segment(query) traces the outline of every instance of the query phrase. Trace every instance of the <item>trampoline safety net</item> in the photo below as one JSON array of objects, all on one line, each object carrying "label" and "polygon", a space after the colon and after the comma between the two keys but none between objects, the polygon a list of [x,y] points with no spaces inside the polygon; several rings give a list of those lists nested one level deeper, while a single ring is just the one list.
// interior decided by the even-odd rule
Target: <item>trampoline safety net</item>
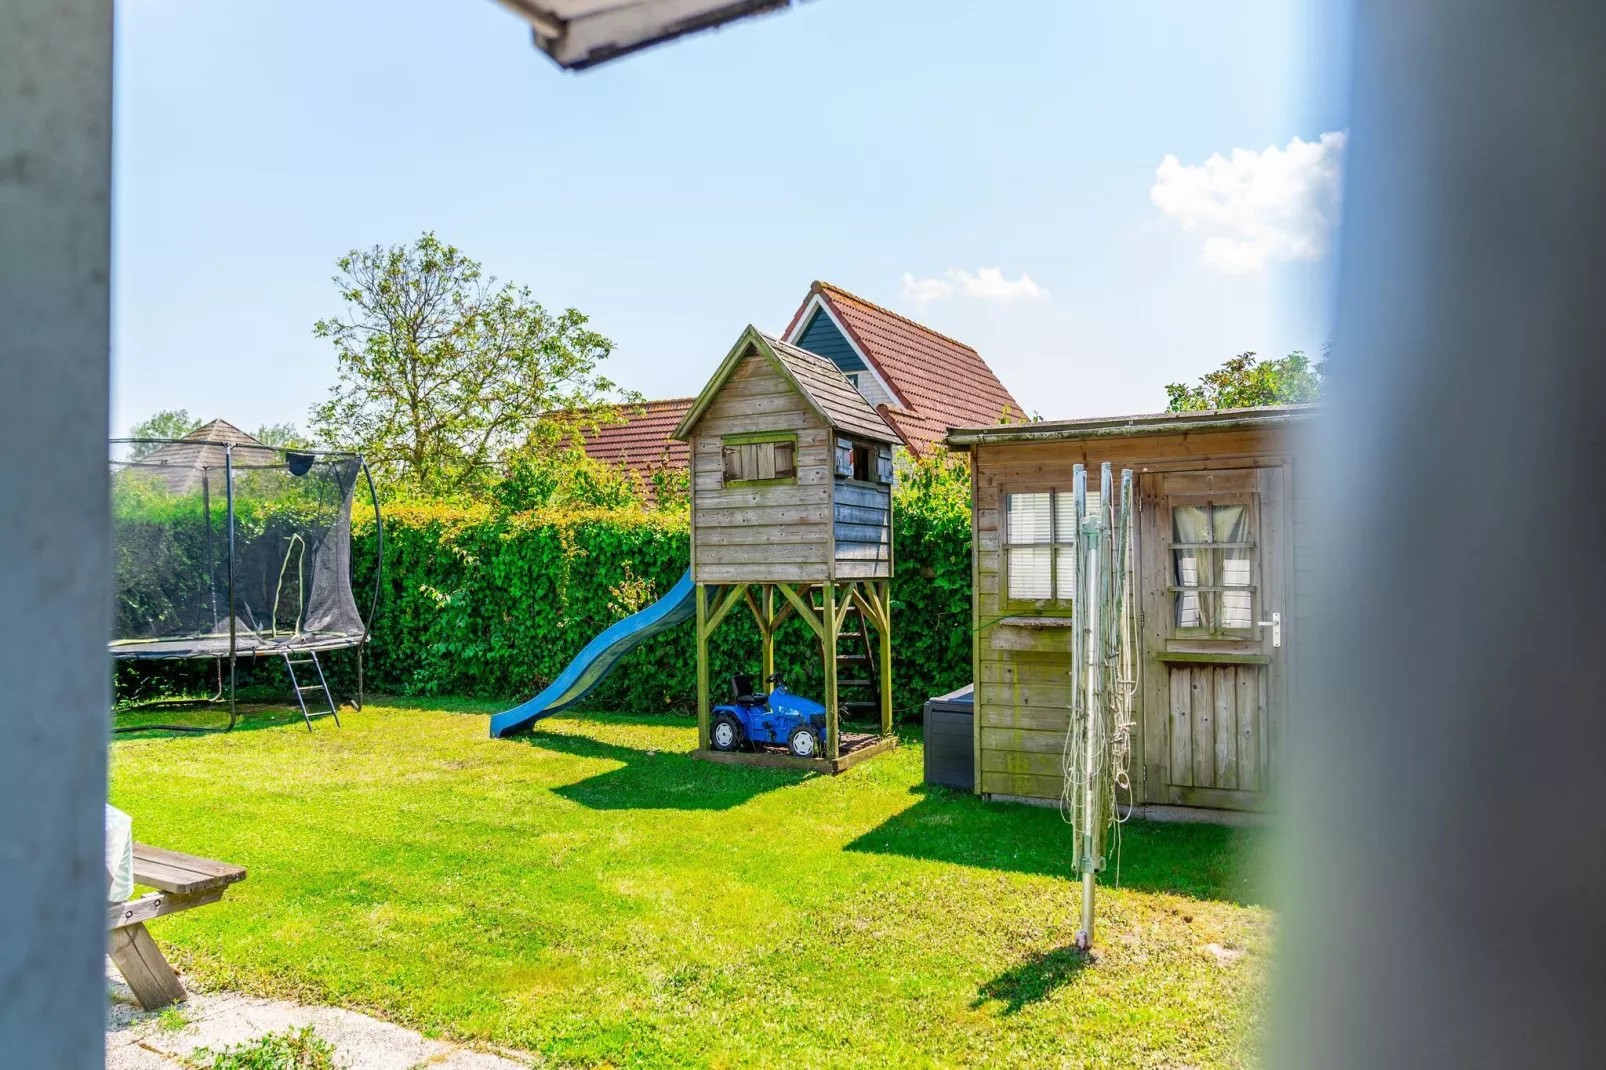
[{"label": "trampoline safety net", "polygon": [[114,442],[111,477],[116,573],[115,621],[109,653],[118,658],[250,657],[358,646],[366,638],[366,626],[351,589],[351,508],[364,463],[350,452],[290,450],[233,442],[186,439],[161,442]]}]

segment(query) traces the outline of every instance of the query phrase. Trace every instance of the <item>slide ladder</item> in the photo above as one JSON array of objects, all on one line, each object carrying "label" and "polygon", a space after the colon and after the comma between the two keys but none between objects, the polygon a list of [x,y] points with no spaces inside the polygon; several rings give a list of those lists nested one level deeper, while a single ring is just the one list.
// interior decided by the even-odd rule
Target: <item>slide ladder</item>
[{"label": "slide ladder", "polygon": [[695,586],[689,569],[671,590],[655,603],[611,625],[592,640],[557,677],[550,686],[525,703],[491,718],[490,736],[500,739],[542,718],[572,707],[586,696],[622,658],[641,643],[695,616]]}]

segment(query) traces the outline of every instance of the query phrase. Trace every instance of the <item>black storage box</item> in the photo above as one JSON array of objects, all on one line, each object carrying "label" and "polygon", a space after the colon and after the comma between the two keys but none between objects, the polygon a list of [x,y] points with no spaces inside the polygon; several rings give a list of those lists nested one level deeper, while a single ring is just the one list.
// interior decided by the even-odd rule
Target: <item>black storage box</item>
[{"label": "black storage box", "polygon": [[924,782],[970,791],[974,791],[974,721],[973,684],[946,695],[929,699],[924,705]]}]

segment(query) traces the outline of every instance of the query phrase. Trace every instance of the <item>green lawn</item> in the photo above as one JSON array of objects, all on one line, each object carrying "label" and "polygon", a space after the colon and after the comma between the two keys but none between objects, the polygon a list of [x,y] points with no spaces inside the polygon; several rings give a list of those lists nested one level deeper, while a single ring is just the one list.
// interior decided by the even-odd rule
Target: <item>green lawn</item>
[{"label": "green lawn", "polygon": [[1120,888],[1101,892],[1099,950],[1091,963],[1069,950],[1080,893],[1066,877],[1069,832],[1054,810],[993,804],[922,785],[918,739],[835,779],[696,762],[691,722],[600,715],[543,722],[536,734],[505,742],[486,739],[486,705],[442,701],[377,705],[308,731],[284,721],[213,737],[119,739],[112,748],[113,802],[132,814],[139,840],[247,865],[251,875],[218,905],[159,920],[153,931],[183,968],[209,984],[366,1010],[426,1032],[540,1052],[546,1066],[1085,1066],[1216,1067],[1251,1063],[1274,922],[1255,871],[1262,835],[1213,827],[1131,823],[1125,829]]}]

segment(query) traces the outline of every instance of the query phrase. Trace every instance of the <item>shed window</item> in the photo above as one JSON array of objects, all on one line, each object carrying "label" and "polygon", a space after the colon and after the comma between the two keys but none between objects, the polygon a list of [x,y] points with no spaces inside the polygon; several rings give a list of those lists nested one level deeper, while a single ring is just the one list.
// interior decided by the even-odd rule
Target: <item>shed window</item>
[{"label": "shed window", "polygon": [[1178,630],[1214,635],[1249,632],[1253,626],[1253,573],[1255,545],[1251,528],[1249,504],[1244,502],[1172,505],[1173,596],[1175,600],[1174,624]]},{"label": "shed window", "polygon": [[[1055,600],[1069,603],[1074,597],[1075,573],[1075,522],[1073,497],[1069,492],[1049,491],[1006,493],[1006,542],[1007,598],[1011,601]],[[1088,491],[1085,495],[1085,508],[1089,516],[1096,514],[1100,506],[1098,491]]]},{"label": "shed window", "polygon": [[737,485],[747,483],[794,482],[796,478],[796,439],[794,434],[770,436],[732,436],[725,439],[722,451],[724,484]]},{"label": "shed window", "polygon": [[[1068,493],[1049,490],[1005,494],[1007,598],[1011,601],[1071,600],[1074,594],[1075,522],[1073,497]],[[1097,509],[1097,493],[1087,494],[1087,506],[1090,513]]]}]

